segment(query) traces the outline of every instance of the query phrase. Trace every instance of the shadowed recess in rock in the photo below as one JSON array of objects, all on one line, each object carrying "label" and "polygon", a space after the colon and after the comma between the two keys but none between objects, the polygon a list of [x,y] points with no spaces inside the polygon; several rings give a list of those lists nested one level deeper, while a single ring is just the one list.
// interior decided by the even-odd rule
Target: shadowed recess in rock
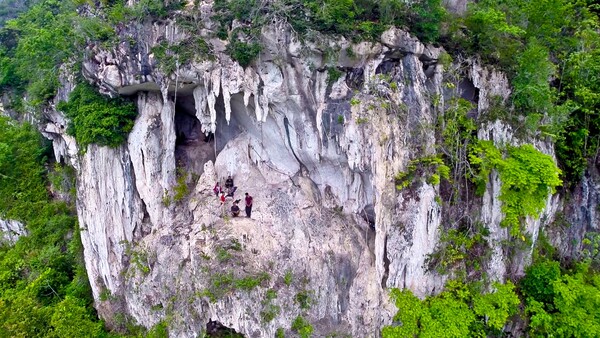
[{"label": "shadowed recess in rock", "polygon": [[226,144],[244,132],[247,132],[258,137],[260,135],[260,131],[257,127],[256,119],[254,115],[253,100],[252,97],[247,108],[244,104],[243,94],[239,93],[231,96],[230,100],[231,112],[230,120],[228,122],[226,119],[224,99],[222,94],[217,97],[215,107],[217,112],[215,137],[217,154],[223,149]]},{"label": "shadowed recess in rock", "polygon": [[474,86],[473,82],[468,79],[464,79],[460,82],[459,86],[461,97],[473,103],[477,103],[479,100],[479,89],[478,89]]},{"label": "shadowed recess in rock", "polygon": [[211,318],[206,325],[206,333],[207,337],[212,337],[216,338],[219,337],[242,338],[245,336],[239,333],[238,333],[233,329],[225,326],[218,321],[213,321]]},{"label": "shadowed recess in rock", "polygon": [[195,115],[194,100],[192,96],[182,96],[177,96],[175,108],[175,122],[176,142],[175,153],[177,166],[185,168],[187,171],[199,174],[203,172],[204,163],[215,160],[214,140],[212,134],[206,135],[201,131],[201,124]]}]

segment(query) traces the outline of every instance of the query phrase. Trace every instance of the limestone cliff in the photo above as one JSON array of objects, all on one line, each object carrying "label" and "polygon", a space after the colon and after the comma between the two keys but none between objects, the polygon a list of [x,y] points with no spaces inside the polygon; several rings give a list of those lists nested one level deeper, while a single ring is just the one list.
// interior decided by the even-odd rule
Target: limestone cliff
[{"label": "limestone cliff", "polygon": [[[395,310],[388,297],[389,287],[408,288],[420,297],[440,291],[447,277],[428,268],[426,257],[436,249],[445,220],[439,185],[423,181],[407,190],[397,191],[393,176],[407,168],[409,161],[436,153],[436,125],[445,102],[460,96],[476,105],[473,114],[484,114],[492,99],[503,101],[511,94],[505,75],[480,66],[474,59],[441,65],[442,49],[423,44],[402,30],[389,29],[378,42],[353,43],[320,36],[312,42],[299,40],[288,27],[275,24],[263,28],[260,37],[264,47],[255,63],[244,69],[225,54],[222,40],[209,40],[215,58],[179,66],[173,74],[163,74],[151,49],[163,41],[175,43],[188,37],[172,20],[121,29],[124,40],[112,50],[90,45],[83,68],[86,77],[106,93],[135,96],[139,114],[127,143],[115,149],[91,145],[83,154],[74,139],[65,134],[66,122],[59,112],[48,110],[44,134],[53,140],[56,157],[70,162],[77,170],[77,206],[87,269],[99,315],[118,328],[117,314],[124,314],[147,328],[165,319],[173,337],[196,337],[211,318],[250,337],[273,337],[277,328],[288,328],[295,317],[301,314],[314,326],[316,336],[338,333],[359,337],[376,336],[383,325],[389,325]],[[530,247],[509,258],[500,243],[509,239],[507,229],[500,227],[499,177],[493,173],[484,195],[469,206],[472,217],[488,226],[491,257],[484,268],[493,281],[519,275],[530,258]],[[230,174],[235,180],[237,200],[247,191],[255,198],[251,218],[226,216],[211,188]],[[518,144],[526,141],[515,139],[510,126],[492,120],[479,128],[479,138],[502,144]],[[534,243],[540,228],[552,221],[560,202],[550,197],[543,218],[526,220],[526,228]],[[536,148],[552,156],[551,144],[535,142]],[[65,99],[70,87],[68,79],[57,99]],[[258,288],[247,285],[258,280]]]}]

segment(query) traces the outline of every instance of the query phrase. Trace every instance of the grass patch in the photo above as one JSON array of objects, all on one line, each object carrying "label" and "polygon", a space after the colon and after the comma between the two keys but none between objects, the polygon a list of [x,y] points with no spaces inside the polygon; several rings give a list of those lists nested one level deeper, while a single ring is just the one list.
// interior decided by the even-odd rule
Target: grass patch
[{"label": "grass patch", "polygon": [[254,289],[270,279],[269,273],[264,272],[254,275],[247,276],[239,278],[235,278],[233,272],[226,272],[224,273],[214,273],[209,276],[209,286],[205,289],[198,293],[198,296],[203,297],[208,297],[211,302],[215,302],[227,295],[237,290],[242,290],[248,292]]}]

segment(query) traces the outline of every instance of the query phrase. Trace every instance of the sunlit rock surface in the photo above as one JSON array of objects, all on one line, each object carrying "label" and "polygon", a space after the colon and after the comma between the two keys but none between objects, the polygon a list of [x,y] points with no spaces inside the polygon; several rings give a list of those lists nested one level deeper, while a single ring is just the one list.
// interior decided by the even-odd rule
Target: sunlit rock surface
[{"label": "sunlit rock surface", "polygon": [[6,244],[10,245],[15,243],[19,237],[27,235],[27,231],[25,229],[24,225],[20,222],[13,220],[6,220],[0,219],[0,244]]},{"label": "sunlit rock surface", "polygon": [[[398,28],[384,32],[379,43],[354,43],[322,37],[320,43],[300,42],[286,26],[267,26],[260,35],[265,48],[254,64],[244,69],[223,53],[223,42],[210,40],[216,53],[215,60],[189,64],[168,75],[160,73],[150,49],[160,41],[178,42],[186,36],[169,20],[120,32],[136,41],[136,51],[125,41],[110,51],[91,46],[83,67],[85,76],[105,93],[135,96],[139,113],[127,142],[115,150],[91,145],[84,153],[65,132],[66,123],[59,112],[49,112],[45,133],[53,141],[56,157],[74,165],[78,172],[77,207],[88,274],[99,314],[113,327],[118,313],[148,327],[167,319],[172,337],[196,337],[211,319],[250,337],[272,337],[279,327],[288,330],[295,317],[302,314],[314,327],[316,337],[337,333],[360,337],[377,336],[383,325],[390,325],[395,309],[389,298],[389,288],[408,288],[420,297],[441,291],[447,277],[428,269],[427,258],[438,246],[443,217],[439,186],[423,182],[402,191],[395,188],[394,175],[407,169],[408,161],[436,153],[436,125],[444,103],[459,96],[475,104],[474,113],[486,111],[492,100],[505,100],[511,93],[505,76],[467,59],[450,65],[462,72],[451,72],[437,61],[444,50],[424,44]],[[526,249],[510,262],[500,247],[508,232],[499,226],[502,216],[498,196],[501,183],[494,172],[483,197],[473,201],[474,216],[489,227],[492,255],[486,269],[494,281],[521,274],[532,250]],[[234,198],[243,200],[245,191],[255,197],[251,217],[232,218],[227,211],[233,199],[221,206],[211,189],[218,180],[222,185],[229,174],[238,188]],[[509,126],[493,122],[479,130],[480,137],[500,144],[517,142]],[[528,219],[525,227],[535,242],[540,227],[551,220],[559,205],[557,198],[550,198],[542,219]],[[326,61],[325,47],[337,51],[333,61]],[[552,155],[550,144],[536,143],[537,148]],[[259,280],[260,286],[245,289],[244,281]],[[277,297],[268,301],[267,290],[275,290]],[[342,73],[338,79],[331,76],[334,67]]]}]

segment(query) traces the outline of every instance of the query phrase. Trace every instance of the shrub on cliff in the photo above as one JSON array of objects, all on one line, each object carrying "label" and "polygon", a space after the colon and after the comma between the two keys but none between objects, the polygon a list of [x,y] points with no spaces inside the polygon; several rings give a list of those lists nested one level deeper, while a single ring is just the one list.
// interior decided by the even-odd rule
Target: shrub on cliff
[{"label": "shrub on cliff", "polygon": [[86,84],[78,84],[70,95],[68,102],[59,102],[57,109],[63,111],[70,120],[67,133],[75,137],[80,146],[84,151],[88,144],[94,144],[113,147],[117,147],[125,141],[129,132],[133,127],[133,121],[137,115],[136,108],[134,104],[121,98],[112,99],[103,96],[94,90],[94,88]]},{"label": "shrub on cliff", "polygon": [[520,236],[524,240],[521,224],[522,220],[529,216],[537,218],[545,206],[549,193],[555,193],[556,188],[562,184],[560,177],[561,171],[554,163],[551,156],[542,153],[532,146],[527,144],[517,147],[509,146],[504,150],[499,149],[490,141],[481,140],[472,146],[469,160],[472,166],[478,172],[473,180],[476,184],[478,193],[483,194],[492,169],[497,169],[502,185],[499,198],[502,203],[502,211],[504,215],[501,225],[510,229],[510,234],[516,237]]},{"label": "shrub on cliff", "polygon": [[261,45],[255,42],[250,43],[246,43],[238,40],[231,41],[226,50],[233,60],[237,61],[240,65],[245,68],[251,64],[254,59],[258,56],[261,50]]}]

